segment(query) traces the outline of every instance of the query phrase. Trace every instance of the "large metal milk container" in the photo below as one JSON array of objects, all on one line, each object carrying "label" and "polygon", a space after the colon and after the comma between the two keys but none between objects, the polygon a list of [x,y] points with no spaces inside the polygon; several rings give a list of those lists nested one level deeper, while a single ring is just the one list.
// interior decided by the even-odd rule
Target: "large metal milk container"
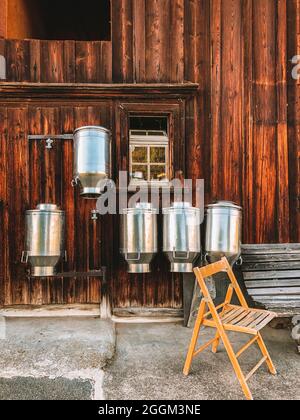
[{"label": "large metal milk container", "polygon": [[74,133],[74,180],[77,184],[78,180],[82,187],[81,195],[86,198],[98,198],[101,194],[106,180],[110,177],[111,165],[111,132],[104,127],[92,126],[87,126],[76,129]]},{"label": "large metal milk container", "polygon": [[191,204],[186,202],[176,202],[169,208],[163,208],[163,250],[171,263],[171,272],[181,272],[185,273],[193,271],[193,264],[199,256],[201,252],[201,232],[200,228],[201,222],[201,214],[200,209],[191,206]]},{"label": "large metal milk container", "polygon": [[50,276],[55,274],[55,267],[61,259],[64,254],[64,239],[65,217],[65,212],[61,210],[54,204],[39,204],[35,210],[30,210],[26,211],[25,219],[26,225],[26,249],[23,254],[22,258],[23,262],[29,262],[31,266],[31,276]]},{"label": "large metal milk container", "polygon": [[121,218],[121,240],[120,251],[124,256],[128,264],[128,273],[146,273],[150,272],[150,264],[157,250],[157,212],[150,203],[137,203],[135,207],[133,208],[124,209]]},{"label": "large metal milk container", "polygon": [[213,262],[218,260],[225,255],[232,265],[237,261],[241,254],[242,228],[242,208],[234,203],[227,201],[219,201],[219,202],[206,206],[206,224],[205,247],[206,256],[209,262]]}]

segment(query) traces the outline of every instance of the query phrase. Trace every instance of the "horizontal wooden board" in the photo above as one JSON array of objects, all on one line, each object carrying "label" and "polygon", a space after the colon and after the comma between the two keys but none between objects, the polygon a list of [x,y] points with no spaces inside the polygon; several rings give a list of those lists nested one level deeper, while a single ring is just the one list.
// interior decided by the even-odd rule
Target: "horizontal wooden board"
[{"label": "horizontal wooden board", "polygon": [[280,262],[266,262],[254,263],[256,262],[249,263],[243,262],[242,268],[243,272],[243,273],[260,271],[289,270],[296,269],[294,270],[299,270],[300,268],[300,261],[286,261]]},{"label": "horizontal wooden board", "polygon": [[273,296],[277,296],[286,295],[284,296],[294,295],[292,296],[300,295],[300,287],[276,287],[272,288],[265,288],[249,289],[248,291],[251,297],[252,296],[266,296],[264,295]]},{"label": "horizontal wooden board", "polygon": [[284,270],[280,271],[262,271],[250,272],[246,272],[243,274],[244,278],[245,281],[253,279],[257,280],[262,279],[279,279],[298,278],[300,282],[300,270]]},{"label": "horizontal wooden board", "polygon": [[281,316],[287,317],[291,317],[297,314],[300,314],[300,301],[298,301],[294,306],[294,301],[292,306],[291,302],[276,300],[278,301],[268,302],[268,303],[261,301],[261,305],[262,304],[270,310],[276,312]]},{"label": "horizontal wooden board", "polygon": [[248,245],[243,244],[242,247],[242,254],[245,255],[251,254],[252,255],[276,254],[287,253],[287,254],[300,252],[300,245],[299,243],[291,244],[252,244]]},{"label": "horizontal wooden board", "polygon": [[271,262],[275,261],[282,262],[296,261],[300,261],[300,253],[284,254],[286,253],[280,253],[278,254],[271,254],[273,255],[265,254],[259,255],[259,257],[256,255],[250,255],[252,254],[247,255],[243,255],[243,260],[245,263],[252,262],[259,262],[257,261],[266,262]]},{"label": "horizontal wooden board", "polygon": [[167,83],[155,84],[114,84],[68,83],[60,84],[62,83],[21,83],[0,83],[0,93],[2,100],[12,101],[15,100],[18,102],[25,100],[52,100],[63,99],[67,100],[71,98],[73,101],[92,100],[97,101],[100,97],[101,100],[120,99],[126,99],[133,98],[140,103],[147,98],[150,100],[156,98],[166,101],[173,99],[178,99],[178,100],[196,95],[198,87],[198,83],[165,84]]},{"label": "horizontal wooden board", "polygon": [[179,318],[183,316],[183,310],[178,308],[179,309],[171,308],[155,308],[139,307],[133,308],[130,307],[126,308],[114,308],[112,313],[116,316],[121,317],[126,317],[130,318],[132,317],[163,318],[170,317],[175,318]]},{"label": "horizontal wooden board", "polygon": [[[296,279],[283,279],[277,280],[271,279],[267,280],[247,281],[245,283],[247,289],[264,288],[268,288],[268,287],[272,288],[277,287],[296,286],[300,286],[300,278]],[[249,293],[251,293],[251,290],[249,290]]]},{"label": "horizontal wooden board", "polygon": [[258,302],[275,302],[281,302],[281,303],[285,302],[286,305],[293,307],[300,305],[300,297],[297,293],[297,295],[292,295],[272,296],[272,297],[267,294],[266,295],[262,295],[257,297],[256,300]]},{"label": "horizontal wooden board", "polygon": [[284,316],[289,316],[297,314],[300,314],[300,300],[298,301],[282,300],[278,299],[273,301],[267,300],[267,301],[260,298],[258,303],[262,304],[262,305],[268,309],[273,311],[273,310],[280,314],[284,314]]}]

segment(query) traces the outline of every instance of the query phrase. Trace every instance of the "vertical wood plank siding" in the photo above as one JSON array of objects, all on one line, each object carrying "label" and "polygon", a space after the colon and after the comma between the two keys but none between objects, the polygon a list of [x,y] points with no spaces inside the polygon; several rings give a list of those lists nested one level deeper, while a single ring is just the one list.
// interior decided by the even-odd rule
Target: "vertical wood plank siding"
[{"label": "vertical wood plank siding", "polygon": [[[292,57],[300,53],[300,0],[112,0],[112,40],[91,42],[0,39],[0,53],[5,55],[7,63],[7,82],[88,83],[176,83],[187,81],[199,83],[198,95],[186,101],[185,118],[186,177],[205,179],[205,197],[207,202],[217,199],[233,200],[244,206],[244,243],[300,242],[300,107],[299,103],[300,81],[292,79]],[[0,101],[0,254],[0,304],[100,302],[99,279],[69,279],[27,280],[19,261],[24,241],[24,211],[45,200],[55,201],[65,209],[68,221],[66,234],[68,258],[65,268],[82,270],[96,268],[102,263],[108,266],[115,306],[181,307],[182,301],[180,276],[173,276],[159,266],[163,264],[160,256],[155,263],[155,271],[152,275],[129,276],[118,252],[118,224],[115,216],[104,216],[101,224],[92,222],[88,216],[94,204],[80,199],[77,191],[71,187],[73,152],[71,142],[56,143],[50,154],[41,142],[27,142],[26,134],[69,133],[78,125],[102,124],[113,130],[114,174],[126,163],[126,146],[120,136],[118,99],[100,99],[91,102],[72,103],[66,99],[63,103],[5,103]],[[0,38],[5,26],[5,19],[0,15]]]},{"label": "vertical wood plank siding", "polygon": [[[289,228],[290,236],[290,241],[296,242],[300,242],[300,158],[300,104],[299,100],[300,90],[300,78],[297,80],[291,79],[290,74],[294,65],[289,61],[287,63],[288,76],[287,80],[288,98],[287,116],[288,120],[288,134],[289,156],[289,181],[290,203],[290,224]],[[300,54],[300,0],[287,0],[287,26],[288,30],[287,43],[288,43],[287,56],[289,60],[293,57]]]},{"label": "vertical wood plank siding", "polygon": [[76,41],[55,41],[33,40],[5,40],[3,49],[7,62],[7,81],[15,82],[70,83],[110,83],[112,80],[112,44],[108,41],[94,41],[88,42]]}]

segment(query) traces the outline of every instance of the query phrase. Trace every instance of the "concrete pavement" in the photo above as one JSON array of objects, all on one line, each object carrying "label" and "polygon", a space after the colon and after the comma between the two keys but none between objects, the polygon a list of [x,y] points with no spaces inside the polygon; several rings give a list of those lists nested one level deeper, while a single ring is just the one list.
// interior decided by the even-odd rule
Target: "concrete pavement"
[{"label": "concrete pavement", "polygon": [[[103,399],[144,399],[148,400],[155,399],[243,399],[243,395],[223,346],[215,356],[209,349],[197,357],[193,363],[190,376],[185,378],[181,372],[192,331],[183,327],[180,323],[172,324],[116,324],[93,317],[69,318],[13,318],[1,319],[0,332],[0,399],[27,399],[31,400],[60,399],[72,400]],[[279,374],[275,377],[269,374],[265,367],[261,368],[248,383],[255,399],[300,399],[300,357],[288,330],[278,330],[267,328],[262,332]],[[260,358],[260,352],[254,346],[241,357],[241,364],[244,371],[248,373]],[[241,335],[231,334],[230,336],[236,350],[246,341]],[[204,330],[201,334],[200,343],[211,338],[212,331]]]},{"label": "concrete pavement", "polygon": [[7,318],[1,322],[0,356],[0,399],[103,399],[103,381],[104,375],[103,368],[114,355],[115,345],[115,330],[113,322],[105,321],[91,317],[69,318]]}]

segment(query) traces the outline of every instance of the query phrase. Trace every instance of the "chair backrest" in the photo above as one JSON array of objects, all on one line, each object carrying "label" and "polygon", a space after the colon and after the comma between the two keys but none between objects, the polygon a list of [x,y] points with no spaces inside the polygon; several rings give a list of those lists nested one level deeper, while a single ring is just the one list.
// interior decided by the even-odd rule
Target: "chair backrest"
[{"label": "chair backrest", "polygon": [[194,268],[194,272],[204,297],[212,303],[213,302],[205,282],[205,278],[210,277],[218,273],[223,272],[227,273],[228,276],[231,283],[230,283],[224,303],[230,303],[231,298],[233,290],[235,291],[240,303],[244,308],[248,308],[248,305],[245,299],[243,294],[230,265],[226,257],[223,257],[220,261],[213,263],[203,267],[198,267]]}]

